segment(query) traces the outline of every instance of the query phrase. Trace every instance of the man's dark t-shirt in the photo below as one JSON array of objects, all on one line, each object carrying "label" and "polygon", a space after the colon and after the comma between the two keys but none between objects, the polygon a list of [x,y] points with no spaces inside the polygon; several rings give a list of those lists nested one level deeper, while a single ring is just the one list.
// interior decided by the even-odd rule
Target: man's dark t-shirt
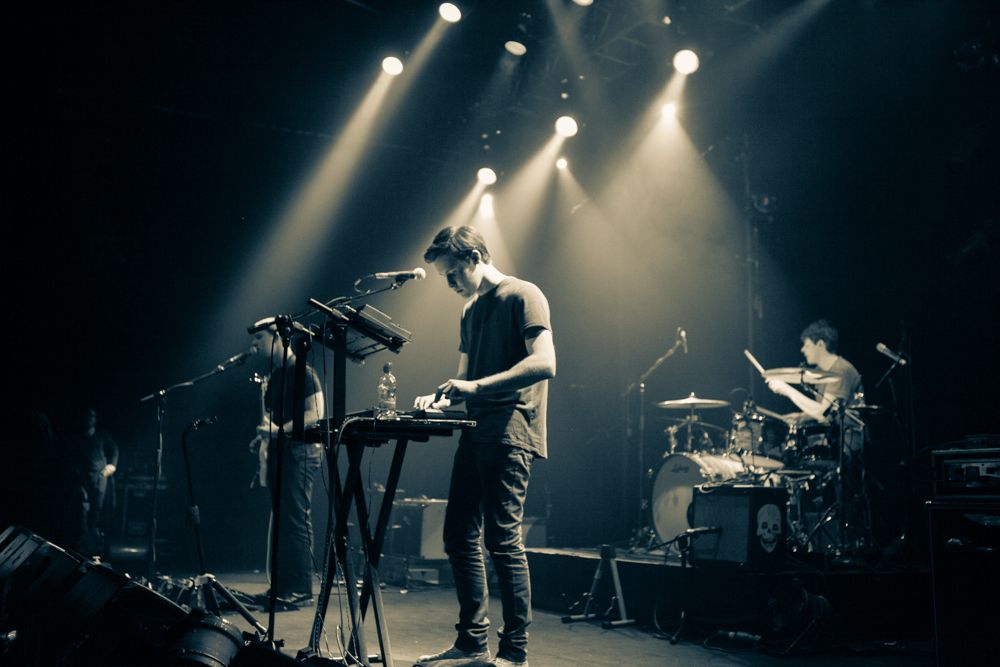
[{"label": "man's dark t-shirt", "polygon": [[[544,330],[551,330],[549,305],[540,289],[532,283],[507,276],[493,290],[476,298],[467,305],[462,317],[460,351],[468,355],[467,380],[474,380],[507,370],[529,355],[524,342]],[[477,427],[462,434],[463,439],[476,443],[501,443],[526,449],[542,459],[547,457],[546,434],[547,380],[516,390],[466,398],[468,417],[477,421]]]}]

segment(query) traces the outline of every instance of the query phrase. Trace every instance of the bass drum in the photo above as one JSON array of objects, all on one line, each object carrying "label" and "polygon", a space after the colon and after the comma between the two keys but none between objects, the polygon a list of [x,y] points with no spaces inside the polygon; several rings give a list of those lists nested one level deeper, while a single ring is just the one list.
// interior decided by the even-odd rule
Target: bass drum
[{"label": "bass drum", "polygon": [[732,480],[745,470],[743,463],[736,458],[712,454],[690,453],[676,453],[664,457],[655,475],[651,493],[652,525],[660,542],[666,542],[691,527],[689,523],[689,508],[692,502],[694,486],[708,482]]}]

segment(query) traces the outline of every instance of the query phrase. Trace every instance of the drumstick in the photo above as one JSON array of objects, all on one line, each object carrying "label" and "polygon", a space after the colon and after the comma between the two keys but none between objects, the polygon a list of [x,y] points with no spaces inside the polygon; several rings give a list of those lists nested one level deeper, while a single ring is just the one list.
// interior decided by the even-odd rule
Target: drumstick
[{"label": "drumstick", "polygon": [[758,371],[762,377],[766,377],[765,374],[765,370],[763,367],[756,359],[748,349],[744,349],[743,353],[752,364]]}]

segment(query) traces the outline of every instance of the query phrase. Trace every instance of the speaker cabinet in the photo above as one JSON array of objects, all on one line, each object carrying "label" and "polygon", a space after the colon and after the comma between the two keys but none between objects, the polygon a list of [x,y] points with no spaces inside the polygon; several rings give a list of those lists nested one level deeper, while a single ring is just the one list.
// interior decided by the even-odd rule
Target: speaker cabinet
[{"label": "speaker cabinet", "polygon": [[447,501],[442,499],[402,499],[394,502],[385,552],[390,554],[416,557],[429,560],[446,559],[443,547],[443,526]]},{"label": "speaker cabinet", "polygon": [[778,569],[783,565],[785,552],[787,493],[786,489],[744,485],[701,485],[694,488],[691,523],[693,528],[709,527],[721,529],[718,533],[704,534],[693,536],[692,563],[700,565],[725,565],[738,567],[753,571],[770,571]]},{"label": "speaker cabinet", "polygon": [[937,666],[986,664],[996,658],[996,634],[1000,624],[1000,502],[956,502],[934,501],[928,503],[934,613],[934,624]]},{"label": "speaker cabinet", "polygon": [[0,537],[0,631],[17,631],[12,651],[24,665],[129,665],[148,664],[166,648],[166,630],[184,621],[188,614],[178,605],[107,567],[81,559],[23,528],[10,527]]}]

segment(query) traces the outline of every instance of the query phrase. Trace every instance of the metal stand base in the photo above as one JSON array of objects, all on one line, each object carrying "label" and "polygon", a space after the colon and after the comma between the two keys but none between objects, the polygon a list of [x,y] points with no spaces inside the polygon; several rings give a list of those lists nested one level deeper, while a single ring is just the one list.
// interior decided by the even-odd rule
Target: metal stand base
[{"label": "metal stand base", "polygon": [[587,599],[582,614],[562,616],[562,623],[568,623],[592,620],[599,616],[596,612],[590,611],[595,599],[604,569],[607,568],[610,572],[612,577],[619,616],[619,620],[604,620],[601,625],[607,629],[634,624],[634,619],[628,618],[624,598],[617,566],[616,556],[614,547],[610,545],[601,545],[601,558],[595,571],[590,590],[586,595]]},{"label": "metal stand base", "polygon": [[189,606],[193,609],[199,608],[221,618],[222,613],[217,596],[220,596],[236,609],[239,614],[255,629],[260,637],[264,636],[267,632],[266,628],[258,622],[248,609],[224,586],[220,583],[212,573],[204,573],[192,578],[190,597],[191,602]]}]

